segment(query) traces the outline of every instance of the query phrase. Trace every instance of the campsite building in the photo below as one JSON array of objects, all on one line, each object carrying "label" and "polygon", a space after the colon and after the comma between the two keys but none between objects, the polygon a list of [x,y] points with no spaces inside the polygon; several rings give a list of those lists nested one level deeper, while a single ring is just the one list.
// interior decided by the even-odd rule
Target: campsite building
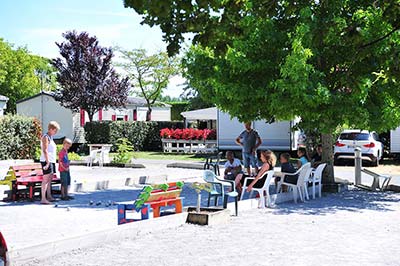
[{"label": "campsite building", "polygon": [[[42,126],[46,126],[52,120],[59,122],[61,129],[54,138],[59,139],[65,137],[72,139],[74,143],[84,143],[84,131],[83,127],[86,122],[89,121],[87,113],[83,110],[79,112],[75,113],[68,109],[60,105],[60,103],[55,100],[52,92],[42,92],[30,97],[17,101],[17,113],[20,115],[35,117],[40,121]],[[109,109],[101,110],[94,114],[93,121],[113,121],[117,120],[130,121],[145,121],[147,109],[145,98],[133,97],[129,96],[126,108],[120,109]],[[171,105],[159,102],[152,108],[151,121],[171,121]]]},{"label": "campsite building", "polygon": [[0,95],[0,116],[3,116],[4,112],[4,110],[5,110],[7,106],[8,98],[2,95]]}]

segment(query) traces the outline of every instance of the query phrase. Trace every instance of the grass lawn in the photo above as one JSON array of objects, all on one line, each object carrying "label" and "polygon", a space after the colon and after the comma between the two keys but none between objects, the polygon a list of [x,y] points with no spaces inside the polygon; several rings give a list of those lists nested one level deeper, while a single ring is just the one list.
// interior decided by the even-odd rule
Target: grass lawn
[{"label": "grass lawn", "polygon": [[[184,154],[172,153],[154,152],[141,151],[137,152],[134,152],[134,158],[137,159],[144,159],[165,160],[170,160],[189,161],[204,162],[209,155],[207,154]],[[115,155],[115,153],[110,153],[110,158],[113,158]]]}]

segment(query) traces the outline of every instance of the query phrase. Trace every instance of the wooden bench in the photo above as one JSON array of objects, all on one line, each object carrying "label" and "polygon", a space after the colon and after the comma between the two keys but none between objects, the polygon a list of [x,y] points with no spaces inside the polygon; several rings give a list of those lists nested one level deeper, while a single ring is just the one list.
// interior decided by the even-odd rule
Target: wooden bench
[{"label": "wooden bench", "polygon": [[[365,168],[362,168],[361,171],[362,172],[369,175],[373,177],[373,181],[371,185],[372,186],[363,185],[361,184],[357,185],[358,187],[369,190],[374,191],[378,190],[383,191],[387,190],[392,177],[392,176],[384,174],[379,174],[371,171]],[[383,181],[381,187],[380,184],[380,179],[384,180]]]},{"label": "wooden bench", "polygon": [[118,225],[131,222],[137,221],[140,219],[130,219],[126,217],[126,210],[133,210],[142,215],[140,220],[149,219],[149,213],[152,209],[153,213],[153,218],[160,217],[161,213],[160,207],[163,207],[175,205],[175,213],[182,213],[182,199],[180,195],[183,186],[183,182],[176,182],[172,183],[145,186],[142,190],[133,204],[118,204]]},{"label": "wooden bench", "polygon": [[[18,200],[21,198],[27,198],[33,201],[34,199],[35,189],[41,186],[41,183],[43,179],[43,173],[42,168],[40,163],[36,163],[32,164],[26,165],[11,166],[8,173],[9,179],[12,182],[11,191],[12,189],[11,198],[14,201]],[[54,173],[52,181],[52,184],[60,184],[60,179]],[[19,186],[25,186],[25,189],[20,189]]]}]

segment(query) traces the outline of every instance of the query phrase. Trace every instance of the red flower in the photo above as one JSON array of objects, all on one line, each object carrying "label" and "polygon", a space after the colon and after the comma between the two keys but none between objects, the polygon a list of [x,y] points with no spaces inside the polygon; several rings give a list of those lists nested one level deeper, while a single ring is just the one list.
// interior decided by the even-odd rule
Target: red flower
[{"label": "red flower", "polygon": [[165,129],[161,129],[160,132],[160,136],[161,138],[170,139],[172,134],[171,130],[167,128],[163,128]]}]

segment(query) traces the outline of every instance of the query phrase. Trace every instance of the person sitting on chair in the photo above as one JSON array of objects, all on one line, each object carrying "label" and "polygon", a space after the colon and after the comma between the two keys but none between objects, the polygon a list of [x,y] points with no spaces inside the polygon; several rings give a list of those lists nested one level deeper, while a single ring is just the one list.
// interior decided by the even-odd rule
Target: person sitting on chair
[{"label": "person sitting on chair", "polygon": [[309,162],[309,161],[307,157],[307,152],[305,147],[299,147],[297,153],[297,154],[299,158],[297,165],[298,168],[300,168],[304,165]]},{"label": "person sitting on chair", "polygon": [[[297,171],[296,170],[293,165],[289,162],[290,160],[290,154],[288,153],[283,153],[280,155],[281,171],[283,173],[294,173]],[[284,176],[284,182],[295,184],[297,183],[298,175],[286,175],[288,176]],[[278,182],[281,180],[281,177],[275,177],[275,186],[277,187]],[[282,191],[286,192],[287,188],[286,186],[282,186]]]},{"label": "person sitting on chair", "polygon": [[[247,187],[247,191],[250,192],[253,188],[261,188],[264,184],[267,176],[265,175],[264,175],[267,171],[271,170],[275,167],[276,161],[276,157],[272,151],[268,150],[266,151],[262,151],[261,154],[261,160],[263,163],[263,165],[258,172],[257,176],[252,180],[248,180],[246,185]],[[238,189],[240,193],[242,189],[242,183],[244,182],[245,178],[242,174],[241,180],[239,180],[238,185]],[[235,181],[238,179],[239,175],[238,175]]]},{"label": "person sitting on chair", "polygon": [[231,151],[227,151],[226,153],[226,157],[227,161],[224,166],[225,169],[224,174],[224,178],[230,180],[235,180],[236,176],[239,174],[243,173],[242,170],[242,168],[240,160],[236,158],[234,158],[234,153]]},{"label": "person sitting on chair", "polygon": [[314,168],[320,164],[322,160],[322,146],[323,145],[319,144],[316,149],[316,151],[314,155],[313,154],[312,159],[311,161]]}]

